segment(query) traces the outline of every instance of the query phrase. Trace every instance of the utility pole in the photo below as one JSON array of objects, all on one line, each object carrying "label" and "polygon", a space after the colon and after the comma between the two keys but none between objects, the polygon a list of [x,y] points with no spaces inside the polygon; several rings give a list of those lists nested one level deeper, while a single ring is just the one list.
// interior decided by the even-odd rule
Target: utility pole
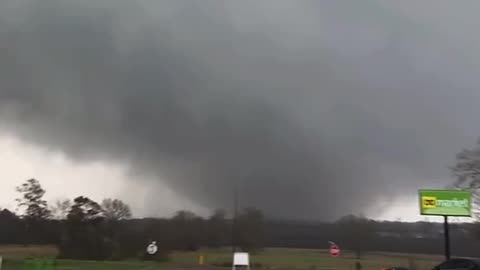
[{"label": "utility pole", "polygon": [[234,184],[233,197],[233,208],[232,227],[232,236],[231,234],[232,240],[232,252],[234,253],[236,252],[237,240],[237,226],[238,206],[238,188],[236,183]]},{"label": "utility pole", "polygon": [[450,237],[448,220],[448,216],[444,216],[444,233],[445,251],[445,258],[446,260],[450,260],[451,255],[450,246]]}]

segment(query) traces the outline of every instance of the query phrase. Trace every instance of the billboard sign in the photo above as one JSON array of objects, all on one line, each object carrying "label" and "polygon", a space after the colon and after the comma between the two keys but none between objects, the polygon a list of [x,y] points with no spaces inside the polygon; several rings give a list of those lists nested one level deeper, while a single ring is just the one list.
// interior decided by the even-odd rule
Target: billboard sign
[{"label": "billboard sign", "polygon": [[459,190],[419,190],[420,210],[421,215],[448,216],[456,216],[471,217],[471,194],[469,191]]}]

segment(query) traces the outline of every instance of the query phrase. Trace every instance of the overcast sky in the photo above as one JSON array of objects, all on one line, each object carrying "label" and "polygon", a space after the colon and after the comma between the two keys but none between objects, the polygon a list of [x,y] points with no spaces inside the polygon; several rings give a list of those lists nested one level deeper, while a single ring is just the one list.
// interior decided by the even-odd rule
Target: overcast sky
[{"label": "overcast sky", "polygon": [[182,207],[202,212],[216,208],[231,209],[233,189],[239,189],[241,206],[258,206],[271,216],[322,219],[333,219],[349,213],[363,213],[376,218],[417,219],[416,189],[421,188],[442,188],[453,181],[448,169],[454,162],[455,154],[465,147],[473,146],[480,133],[477,117],[480,113],[480,53],[480,37],[477,33],[479,1],[312,1],[308,0],[222,1],[136,1],[12,0],[0,2],[0,157],[4,163],[0,172],[0,205],[12,208],[13,187],[33,176],[47,187],[49,199],[87,195],[99,200],[104,197],[119,197],[131,203],[137,215],[168,215]]}]

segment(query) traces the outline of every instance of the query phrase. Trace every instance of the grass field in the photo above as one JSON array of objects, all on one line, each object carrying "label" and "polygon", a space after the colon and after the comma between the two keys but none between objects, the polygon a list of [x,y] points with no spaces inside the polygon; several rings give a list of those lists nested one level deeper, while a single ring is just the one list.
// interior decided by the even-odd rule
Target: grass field
[{"label": "grass field", "polygon": [[[137,261],[105,262],[58,260],[56,269],[61,270],[144,270],[167,269],[210,269],[223,266],[227,268],[231,261],[231,251],[227,249],[219,249],[217,250],[203,250],[196,252],[179,252],[171,254],[171,260],[167,263],[158,263]],[[354,270],[357,260],[352,254],[346,253],[337,258],[330,257],[326,251],[318,250],[294,249],[267,249],[260,253],[252,255],[252,264],[256,265],[255,269],[288,270],[292,269],[299,270]],[[413,262],[416,270],[429,270],[441,261],[442,257],[436,256],[378,253],[371,253],[361,258],[362,270],[379,270],[388,266],[409,266]],[[55,257],[57,251],[55,247],[47,246],[0,246],[0,253],[5,259],[3,270],[17,270],[22,269],[22,259],[28,257]],[[198,256],[205,256],[205,266],[198,266]]]}]

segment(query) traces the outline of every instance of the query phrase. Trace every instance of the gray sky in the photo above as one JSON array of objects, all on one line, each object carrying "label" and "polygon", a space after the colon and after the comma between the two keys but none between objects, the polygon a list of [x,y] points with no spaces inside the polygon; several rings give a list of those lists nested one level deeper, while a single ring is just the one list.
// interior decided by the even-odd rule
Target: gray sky
[{"label": "gray sky", "polygon": [[1,150],[10,149],[8,170],[0,172],[3,191],[12,196],[9,188],[31,176],[47,183],[51,198],[81,192],[94,197],[119,196],[132,204],[140,215],[160,215],[181,208],[209,209],[231,207],[231,195],[235,185],[240,190],[242,206],[257,206],[274,216],[331,219],[350,213],[364,213],[375,217],[416,216],[416,188],[444,187],[452,180],[448,169],[458,151],[473,144],[480,133],[475,117],[480,113],[479,70],[479,37],[474,30],[480,21],[474,12],[480,5],[474,1],[300,1],[134,1],[13,0],[0,2],[0,114]]}]

